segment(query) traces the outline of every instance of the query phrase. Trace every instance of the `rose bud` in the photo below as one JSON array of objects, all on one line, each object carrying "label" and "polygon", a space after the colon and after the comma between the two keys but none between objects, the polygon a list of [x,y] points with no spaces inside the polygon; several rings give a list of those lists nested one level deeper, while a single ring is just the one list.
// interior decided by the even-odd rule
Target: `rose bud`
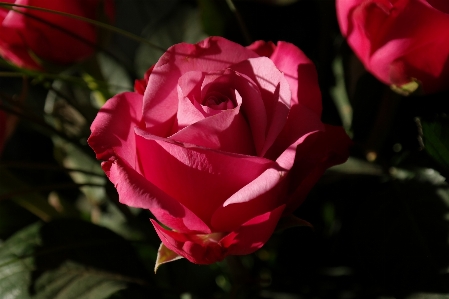
[{"label": "rose bud", "polygon": [[293,44],[281,41],[276,45],[259,41],[246,48],[220,37],[210,37],[196,44],[179,43],[169,48],[146,74],[146,79],[136,82],[139,92],[126,92],[111,98],[101,109],[91,127],[92,133],[88,141],[102,163],[102,168],[117,189],[121,203],[131,206],[150,210],[154,217],[151,221],[162,242],[156,265],[181,257],[198,264],[210,264],[221,260],[229,255],[243,255],[252,253],[264,245],[272,234],[280,218],[291,214],[303,201],[308,192],[327,168],[346,160],[351,142],[342,128],[325,125],[321,121],[321,96],[313,63]]},{"label": "rose bud", "polygon": [[[93,54],[98,46],[97,28],[91,24],[62,15],[30,8],[11,6],[0,6],[0,55],[6,60],[20,67],[37,70],[43,70],[45,64],[58,65],[67,65],[75,63],[87,58]],[[114,6],[112,0],[68,0],[60,1],[38,0],[6,0],[6,2],[13,4],[31,6],[58,11],[96,20],[112,20],[114,16]]]},{"label": "rose bud", "polygon": [[346,37],[348,43],[369,72],[386,84],[391,85],[393,89],[407,93],[413,92],[420,84],[424,93],[431,93],[446,89],[449,78],[449,2],[445,0],[399,0],[395,1],[375,0],[337,0],[336,4],[338,20],[342,34]]}]

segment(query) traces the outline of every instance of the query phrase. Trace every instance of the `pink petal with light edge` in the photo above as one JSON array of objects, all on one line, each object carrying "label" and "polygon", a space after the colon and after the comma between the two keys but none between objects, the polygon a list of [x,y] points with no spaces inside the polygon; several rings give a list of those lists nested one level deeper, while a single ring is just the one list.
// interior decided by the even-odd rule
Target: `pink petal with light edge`
[{"label": "pink petal with light edge", "polygon": [[286,205],[282,205],[271,211],[255,217],[245,223],[235,231],[232,232],[225,237],[220,242],[223,247],[227,248],[227,255],[244,255],[252,253],[262,247],[266,243],[273,233]]},{"label": "pink petal with light edge", "polygon": [[184,233],[168,230],[162,227],[154,220],[150,219],[158,235],[162,242],[166,247],[179,255],[184,257],[193,263],[200,264],[211,264],[222,260],[226,255],[225,249],[219,243],[213,242],[205,242],[200,238],[193,234]]},{"label": "pink petal with light edge", "polygon": [[189,71],[211,72],[224,69],[231,65],[252,57],[257,57],[257,54],[252,51],[247,49],[240,45],[220,37],[210,37],[194,45],[190,44],[182,43],[170,47],[161,57],[155,66],[144,95],[144,119],[147,129],[150,128],[152,133],[159,136],[168,136],[172,134],[172,128],[177,109],[178,98],[176,86],[181,75]]},{"label": "pink petal with light edge", "polygon": [[324,131],[324,125],[321,121],[320,116],[313,111],[306,107],[298,104],[292,107],[288,116],[288,120],[285,126],[271,148],[270,148],[265,156],[270,159],[275,160],[284,168],[289,169],[294,160],[292,158],[295,154],[297,143],[302,137],[312,132],[319,131]]},{"label": "pink petal with light edge", "polygon": [[275,50],[271,57],[271,59],[279,70],[284,73],[285,78],[289,84],[291,93],[291,107],[292,107],[299,103],[307,107],[320,116],[322,111],[321,94],[318,83],[318,78],[314,63],[297,47],[290,43],[279,41]]},{"label": "pink petal with light edge", "polygon": [[311,138],[298,147],[297,158],[295,165],[291,173],[292,180],[300,183],[295,190],[291,194],[287,202],[287,207],[284,213],[292,213],[302,203],[312,187],[314,186],[325,170],[334,165],[343,163],[349,158],[349,152],[352,142],[342,127],[338,127],[329,125],[325,125],[325,132],[318,132]]},{"label": "pink petal with light edge", "polygon": [[134,132],[134,128],[139,126],[142,113],[142,95],[132,92],[126,92],[117,95],[107,101],[103,107],[102,107],[91,125],[91,134],[88,140],[88,144],[92,147],[96,154],[98,160],[103,160],[114,159],[118,156],[133,167],[137,167],[136,162],[136,146]]},{"label": "pink petal with light edge", "polygon": [[155,185],[189,209],[208,224],[213,213],[220,206],[233,194],[256,178],[267,169],[274,166],[275,162],[264,158],[234,154],[204,148],[189,144],[185,144],[169,139],[163,138],[149,134],[136,128],[136,139],[139,158],[143,169],[144,176]]},{"label": "pink petal with light edge", "polygon": [[239,112],[240,106],[233,109],[224,110],[217,114],[195,123],[179,131],[173,135],[168,137],[170,139],[185,143],[189,143],[206,148],[220,150],[220,151],[248,155],[255,155],[255,151],[250,130],[245,119]]},{"label": "pink petal with light edge", "polygon": [[201,101],[201,85],[204,79],[204,74],[198,71],[186,72],[179,80],[178,83],[178,95],[179,103],[178,101],[177,122],[177,130],[180,130],[188,126],[205,118],[205,113],[201,105],[198,101]]},{"label": "pink petal with light edge", "polygon": [[[287,116],[289,112],[291,97],[289,86],[283,75],[276,67],[270,59],[266,57],[258,57],[260,58],[249,59],[241,63],[235,65],[230,68],[248,76],[255,82],[256,82],[260,90],[267,115],[267,126],[268,130],[265,134],[265,140],[263,148],[258,154],[263,156],[278,136],[287,121]],[[246,115],[251,115],[254,111],[246,111]],[[252,107],[247,108],[253,108],[253,104]]]},{"label": "pink petal with light edge", "polygon": [[[233,70],[229,70],[227,77],[229,81],[228,84],[237,90],[241,97],[241,111],[248,122],[251,130],[251,133],[255,148],[258,156],[263,156],[261,155],[265,142],[267,126],[267,113],[259,88],[253,80],[244,74],[237,72]],[[208,90],[206,85],[203,89],[203,94]]]},{"label": "pink petal with light edge", "polygon": [[211,219],[211,226],[214,231],[231,231],[235,230],[248,220],[256,216],[270,211],[280,205],[285,201],[287,188],[286,174],[284,171],[271,168],[228,198],[221,207],[217,208]]},{"label": "pink petal with light edge", "polygon": [[[211,226],[214,230],[227,231],[234,230],[243,223],[255,216],[271,210],[285,202],[290,181],[289,171],[295,161],[296,147],[304,142],[308,143],[308,139],[314,139],[317,132],[313,132],[304,136],[282,154],[280,161],[290,168],[283,168],[278,164],[267,170],[257,178],[231,196],[224,202],[223,206],[217,209],[212,217]],[[230,219],[229,215],[233,215]]]},{"label": "pink petal with light edge", "polygon": [[120,202],[129,206],[146,209],[150,210],[157,219],[166,225],[180,232],[189,232],[210,233],[209,227],[192,212],[176,200],[171,197],[155,186],[152,182],[148,181],[127,164],[118,159],[114,161],[107,161],[102,163],[102,167],[108,177],[114,185],[118,192]]}]

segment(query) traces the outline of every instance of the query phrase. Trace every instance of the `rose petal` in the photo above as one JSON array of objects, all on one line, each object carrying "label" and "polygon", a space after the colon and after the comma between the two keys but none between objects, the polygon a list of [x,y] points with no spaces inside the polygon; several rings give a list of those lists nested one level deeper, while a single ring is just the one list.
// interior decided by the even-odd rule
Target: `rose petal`
[{"label": "rose petal", "polygon": [[[265,57],[260,57],[253,59],[249,59],[241,63],[235,65],[231,67],[234,70],[250,77],[258,86],[261,93],[267,116],[267,126],[268,130],[265,133],[264,144],[262,148],[258,153],[262,157],[273,143],[283,128],[287,120],[287,116],[289,112],[291,96],[289,86],[282,73],[276,67],[271,60]],[[251,128],[258,128],[258,123],[252,123],[253,119],[257,119],[255,116],[259,117],[260,114],[256,114],[252,109],[255,104],[246,106],[249,110],[245,111],[251,124]],[[251,118],[252,114],[255,117]]]},{"label": "rose petal", "polygon": [[168,230],[162,227],[155,221],[151,219],[151,221],[160,239],[166,247],[179,255],[187,258],[190,262],[198,264],[211,264],[222,260],[225,256],[225,250],[218,242],[205,242],[200,238],[195,235]]},{"label": "rose petal", "polygon": [[161,57],[154,67],[152,75],[149,80],[148,86],[144,95],[144,119],[147,129],[151,128],[152,133],[159,136],[168,136],[172,134],[172,129],[174,125],[178,100],[176,87],[179,79],[185,72],[192,71],[211,72],[224,69],[229,66],[252,57],[258,57],[253,51],[247,49],[242,46],[220,37],[210,37],[194,45],[183,43],[175,45],[168,49]]},{"label": "rose petal", "polygon": [[314,134],[314,138],[310,139],[298,146],[297,157],[294,168],[290,174],[293,181],[298,182],[293,186],[297,186],[287,201],[287,207],[284,213],[288,214],[294,211],[304,200],[309,192],[324,172],[325,170],[334,165],[340,164],[345,162],[349,156],[349,149],[352,143],[343,128],[329,125],[325,125],[325,131]]},{"label": "rose petal", "polygon": [[92,133],[88,140],[89,145],[93,148],[99,160],[107,160],[111,158],[120,157],[133,167],[138,167],[135,165],[136,159],[136,146],[134,132],[134,128],[138,126],[142,115],[142,95],[131,92],[125,92],[117,95],[106,102],[97,115],[90,128]]},{"label": "rose petal", "polygon": [[280,205],[284,202],[287,195],[289,180],[288,172],[293,165],[295,159],[296,147],[307,141],[307,139],[314,139],[317,132],[313,132],[304,136],[283,153],[280,158],[283,165],[290,168],[283,168],[278,163],[266,170],[258,177],[248,184],[243,187],[227,199],[220,208],[216,210],[212,217],[211,226],[220,231],[229,231],[234,230],[247,220],[258,215],[271,210]]},{"label": "rose petal", "polygon": [[239,112],[240,110],[240,106],[235,107],[237,108],[222,111],[215,115],[184,128],[168,138],[174,140],[185,143],[189,143],[211,149],[214,149],[227,152],[248,155],[255,155],[255,149],[252,140],[251,132],[245,119]]},{"label": "rose petal", "polygon": [[272,42],[271,41],[267,42],[261,40],[257,41],[246,47],[249,49],[257,53],[258,55],[267,57],[271,57],[271,56],[274,51],[276,47],[276,45]]},{"label": "rose petal", "polygon": [[286,205],[282,205],[271,211],[255,217],[241,225],[237,230],[230,233],[220,241],[223,247],[227,248],[227,255],[244,255],[252,253],[262,247],[266,243],[273,233]]},{"label": "rose petal", "polygon": [[281,170],[270,168],[262,173],[261,175],[243,187],[227,199],[222,206],[217,208],[212,217],[211,222],[211,226],[213,230],[222,231],[234,231],[249,219],[273,209],[281,204],[286,195],[286,191],[285,172]]},{"label": "rose petal", "polygon": [[205,74],[198,71],[186,72],[179,80],[178,83],[178,95],[179,103],[178,101],[177,122],[177,130],[181,130],[186,127],[192,124],[201,120],[205,119],[207,115],[204,111],[199,102],[201,99],[201,86],[204,79]]},{"label": "rose petal", "polygon": [[194,232],[209,233],[211,232],[208,226],[193,213],[175,199],[174,199],[155,186],[152,182],[148,181],[127,164],[120,159],[112,161],[107,161],[102,163],[102,167],[105,172],[119,193],[119,198],[120,202],[129,206],[146,209],[150,210],[155,217],[160,221],[171,228],[181,232]]},{"label": "rose petal", "polygon": [[240,155],[217,151],[187,144],[183,144],[170,139],[161,138],[137,129],[136,136],[139,159],[146,179],[188,208],[202,219],[206,224],[210,223],[210,219],[214,211],[220,206],[235,192],[252,181],[267,169],[273,166],[274,162],[263,158]]},{"label": "rose petal", "polygon": [[[368,70],[380,80],[387,84],[401,85],[416,79],[422,83],[423,90],[427,93],[435,92],[446,88],[449,75],[449,62],[446,57],[449,50],[449,40],[441,34],[441,28],[449,28],[449,16],[446,11],[447,3],[436,8],[431,6],[427,0],[412,1],[337,1],[337,14],[342,33],[346,36],[348,43]],[[437,1],[442,3],[447,1]]]},{"label": "rose petal", "polygon": [[[319,131],[324,131],[324,126],[319,115],[305,106],[299,104],[292,107],[289,113],[288,120],[286,124],[276,140],[264,157],[277,161],[284,168],[288,169],[292,166],[288,166],[295,160],[290,158],[295,156],[296,146],[291,147],[294,144],[304,136],[312,132]],[[281,154],[284,157],[280,158]]]},{"label": "rose petal", "polygon": [[321,99],[321,94],[318,83],[318,76],[314,65],[301,50],[294,45],[290,43],[279,41],[275,50],[271,57],[271,59],[279,70],[284,73],[284,75],[289,84],[291,92],[291,107],[292,107],[299,103],[307,107],[313,111],[318,115],[321,115],[322,110]]},{"label": "rose petal", "polygon": [[281,215],[286,205],[282,205],[271,211],[257,216],[244,223],[239,229],[230,233],[217,242],[193,234],[181,233],[165,229],[159,225],[156,221],[152,220],[151,221],[158,235],[165,246],[177,254],[183,256],[193,263],[200,264],[210,264],[222,260],[229,254],[238,255],[250,254],[263,246],[272,234]]},{"label": "rose petal", "polygon": [[[259,88],[253,80],[247,76],[239,72],[229,69],[226,78],[228,80],[227,84],[237,90],[241,97],[241,102],[242,106],[240,111],[244,113],[244,118],[248,121],[257,155],[262,156],[262,151],[265,143],[267,127],[267,112]],[[203,89],[203,93],[207,92],[208,83],[213,82],[211,78],[207,78],[208,80],[204,82],[205,84]]]}]

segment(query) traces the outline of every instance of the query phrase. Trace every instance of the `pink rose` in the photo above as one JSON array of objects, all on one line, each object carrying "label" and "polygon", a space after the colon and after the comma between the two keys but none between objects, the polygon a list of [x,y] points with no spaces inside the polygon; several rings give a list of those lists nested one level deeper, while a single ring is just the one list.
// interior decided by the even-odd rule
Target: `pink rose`
[{"label": "pink rose", "polygon": [[[0,55],[5,59],[21,67],[32,69],[44,69],[39,60],[53,64],[64,65],[74,63],[84,59],[93,54],[97,46],[97,28],[91,24],[65,16],[28,8],[10,7],[18,12],[9,9],[5,7],[0,7]],[[114,15],[114,8],[112,0],[66,0],[62,1],[46,0],[6,0],[8,3],[33,6],[59,11],[97,20],[107,18],[112,19]]]},{"label": "pink rose", "polygon": [[342,34],[346,37],[349,44],[367,69],[380,80],[389,85],[401,86],[415,80],[421,82],[424,92],[430,93],[446,89],[449,76],[449,1],[443,0],[337,0],[336,4],[338,18]]},{"label": "pink rose", "polygon": [[314,65],[296,46],[282,41],[276,45],[259,41],[246,48],[220,37],[210,37],[196,44],[179,43],[168,49],[146,75],[147,79],[136,83],[139,89],[146,84],[145,93],[127,92],[111,98],[102,108],[91,126],[92,133],[88,141],[102,163],[103,170],[116,187],[121,202],[129,206],[149,209],[157,220],[151,220],[156,231],[166,248],[194,263],[209,264],[221,260],[228,255],[242,255],[251,253],[263,246],[273,232],[280,217],[289,214],[301,204],[308,192],[327,167],[347,160],[350,141],[342,128],[324,125],[320,120],[321,110],[321,98]]}]

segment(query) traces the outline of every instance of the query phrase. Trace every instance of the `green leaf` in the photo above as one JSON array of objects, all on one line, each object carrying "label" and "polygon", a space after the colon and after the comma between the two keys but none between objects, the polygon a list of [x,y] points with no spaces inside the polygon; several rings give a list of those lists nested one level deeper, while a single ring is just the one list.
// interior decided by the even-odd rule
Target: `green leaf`
[{"label": "green leaf", "polygon": [[38,237],[38,232],[42,225],[38,223],[30,226],[18,232],[1,245],[0,250],[0,296],[4,298],[17,299],[15,298],[26,299],[31,298],[28,292],[28,286],[31,281],[31,272],[34,268],[32,254],[33,248],[41,243]]},{"label": "green leaf", "polygon": [[429,155],[433,157],[436,161],[444,167],[444,168],[449,169],[449,117],[442,117],[435,121],[421,121],[423,137],[424,146]]},{"label": "green leaf", "polygon": [[18,232],[5,242],[0,248],[0,297],[15,299],[98,299],[107,298],[118,291],[126,289],[130,285],[149,287],[149,276],[134,252],[132,246],[121,237],[106,229],[80,220],[61,220],[44,224],[36,223]]},{"label": "green leaf", "polygon": [[53,218],[61,215],[49,204],[45,197],[44,197],[26,183],[22,181],[5,168],[1,167],[0,170],[0,196],[7,194],[9,194],[12,201],[21,206],[45,221],[47,221]]}]

